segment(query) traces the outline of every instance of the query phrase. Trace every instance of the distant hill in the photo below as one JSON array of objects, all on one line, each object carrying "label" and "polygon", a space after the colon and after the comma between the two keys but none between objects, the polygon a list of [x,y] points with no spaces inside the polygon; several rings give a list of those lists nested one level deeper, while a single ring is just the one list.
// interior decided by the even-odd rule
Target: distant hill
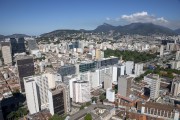
[{"label": "distant hill", "polygon": [[116,26],[116,30],[114,31],[119,32],[123,34],[137,34],[144,35],[159,34],[172,35],[176,35],[176,33],[172,30],[168,28],[161,26],[150,23],[131,23],[131,24],[123,26],[119,28],[119,27],[117,28]]},{"label": "distant hill", "polygon": [[118,32],[122,34],[131,34],[148,35],[156,34],[171,35],[177,35],[178,30],[177,32],[176,30],[176,32],[166,27],[160,26],[161,25],[156,25],[152,23],[132,23],[127,25],[121,26],[115,26],[105,23],[101,25],[96,28],[97,29],[87,31],[87,30],[82,29],[80,30],[57,30],[47,33],[40,35],[42,37],[52,37],[57,36],[55,37],[59,36],[69,33],[69,34],[74,33],[88,32],[92,32],[99,33],[104,32],[106,33],[110,31],[114,31],[116,33]]},{"label": "distant hill", "polygon": [[97,27],[94,31],[95,32],[110,32],[108,31],[113,30],[114,32],[118,32],[122,34],[135,34],[144,35],[159,34],[173,35],[177,34],[174,31],[168,28],[161,26],[150,23],[131,23],[131,24],[123,26],[113,26],[106,24],[101,25]]},{"label": "distant hill", "polygon": [[116,27],[106,23],[104,23],[104,24],[99,26],[94,30],[92,31],[95,32],[109,32],[111,30],[115,30]]},{"label": "distant hill", "polygon": [[23,34],[14,34],[6,36],[6,38],[16,38],[27,37],[31,37],[29,35]]},{"label": "distant hill", "polygon": [[180,28],[175,30],[174,31],[178,34],[180,34]]},{"label": "distant hill", "polygon": [[56,36],[56,37],[67,34],[79,33],[87,31],[82,29],[80,30],[57,30],[47,33],[46,33],[39,35],[42,37],[52,37]]}]

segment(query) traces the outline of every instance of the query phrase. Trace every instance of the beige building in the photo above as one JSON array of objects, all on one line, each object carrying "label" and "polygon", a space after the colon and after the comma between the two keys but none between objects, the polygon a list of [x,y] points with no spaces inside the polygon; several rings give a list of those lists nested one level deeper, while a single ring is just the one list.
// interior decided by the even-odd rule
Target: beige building
[{"label": "beige building", "polygon": [[1,42],[2,50],[2,56],[4,60],[4,64],[9,65],[13,64],[12,63],[12,58],[11,47],[10,42]]}]

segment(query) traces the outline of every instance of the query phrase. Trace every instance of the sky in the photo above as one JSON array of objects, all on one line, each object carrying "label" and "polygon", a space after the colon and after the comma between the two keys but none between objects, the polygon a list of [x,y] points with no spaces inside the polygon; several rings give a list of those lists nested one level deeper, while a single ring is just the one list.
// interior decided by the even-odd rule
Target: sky
[{"label": "sky", "polygon": [[180,0],[0,0],[0,35],[8,35],[17,33],[24,34],[33,35],[37,35],[59,29],[84,29],[91,30],[104,23],[108,23],[114,25],[124,25],[136,22],[150,22],[167,27],[174,29],[180,28]]}]

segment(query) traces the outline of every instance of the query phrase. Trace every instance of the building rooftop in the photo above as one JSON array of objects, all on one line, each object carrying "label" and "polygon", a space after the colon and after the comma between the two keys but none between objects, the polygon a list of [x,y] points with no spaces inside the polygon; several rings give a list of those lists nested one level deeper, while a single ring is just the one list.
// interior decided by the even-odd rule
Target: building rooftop
[{"label": "building rooftop", "polygon": [[149,74],[145,76],[145,77],[157,80],[159,80],[159,75],[157,74]]},{"label": "building rooftop", "polygon": [[[114,107],[113,106],[105,105],[98,104],[94,104],[90,106],[85,109],[79,111],[73,115],[71,116],[69,120],[78,120],[85,116],[87,113],[92,113],[92,118],[93,116],[95,120],[99,120],[102,116],[103,119],[110,111],[114,109]],[[99,108],[100,110],[101,108],[102,112],[98,111]],[[104,113],[103,111],[104,109]]]},{"label": "building rooftop", "polygon": [[[52,116],[48,110],[44,110],[42,111],[41,111],[37,113],[31,115],[27,115],[26,118],[32,120],[49,120],[51,117]],[[20,120],[25,120],[23,118]]]}]

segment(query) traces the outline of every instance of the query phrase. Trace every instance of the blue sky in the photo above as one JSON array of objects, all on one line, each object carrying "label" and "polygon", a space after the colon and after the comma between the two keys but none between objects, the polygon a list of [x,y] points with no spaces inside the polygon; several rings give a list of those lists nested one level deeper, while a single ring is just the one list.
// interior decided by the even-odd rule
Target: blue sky
[{"label": "blue sky", "polygon": [[134,22],[150,22],[172,28],[173,29],[180,28],[180,0],[0,0],[0,34],[7,35],[15,33],[23,33],[31,35],[38,35],[43,33],[52,31],[58,29],[95,29],[99,25],[104,23],[108,23],[114,25],[123,25],[128,24]]}]

